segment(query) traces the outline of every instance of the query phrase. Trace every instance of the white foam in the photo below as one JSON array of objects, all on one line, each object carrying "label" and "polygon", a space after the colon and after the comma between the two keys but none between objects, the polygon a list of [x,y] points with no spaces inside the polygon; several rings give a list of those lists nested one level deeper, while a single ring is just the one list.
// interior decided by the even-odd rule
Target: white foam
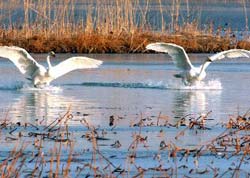
[{"label": "white foam", "polygon": [[43,88],[36,88],[28,85],[24,85],[23,88],[20,89],[23,91],[49,91],[54,93],[58,93],[62,91],[62,88],[57,86],[50,86],[52,85],[41,87]]},{"label": "white foam", "polygon": [[178,85],[180,86],[175,86],[169,85],[169,89],[173,89],[188,90],[221,90],[223,88],[220,81],[218,80],[212,80],[208,81],[201,81],[197,82],[194,84],[190,86],[185,86],[184,84]]},{"label": "white foam", "polygon": [[182,82],[174,80],[171,80],[165,83],[161,81],[157,82],[151,81],[150,80],[146,82],[147,85],[151,87],[157,87],[165,89],[176,90],[222,90],[223,88],[221,82],[219,80],[215,79],[216,80],[203,81],[197,82],[194,84],[190,86],[187,86],[182,83]]}]

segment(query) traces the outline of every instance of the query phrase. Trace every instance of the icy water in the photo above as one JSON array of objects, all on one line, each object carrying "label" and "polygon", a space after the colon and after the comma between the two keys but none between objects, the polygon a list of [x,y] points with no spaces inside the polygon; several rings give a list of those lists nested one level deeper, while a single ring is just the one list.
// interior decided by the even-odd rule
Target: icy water
[{"label": "icy water", "polygon": [[[72,72],[53,82],[50,87],[42,90],[32,88],[11,62],[4,59],[0,59],[0,92],[1,128],[0,165],[6,160],[12,161],[12,150],[18,148],[24,150],[16,167],[23,165],[19,172],[22,178],[31,174],[47,176],[51,169],[55,172],[56,166],[60,166],[60,171],[64,169],[71,155],[70,177],[93,176],[97,174],[87,165],[98,166],[101,170],[98,174],[107,176],[111,173],[120,177],[131,177],[140,174],[139,167],[149,170],[143,176],[147,177],[172,176],[181,177],[185,176],[212,177],[217,174],[221,176],[232,176],[234,169],[238,169],[238,164],[244,172],[236,175],[244,176],[248,174],[249,156],[241,164],[242,152],[234,156],[234,146],[220,149],[214,153],[205,145],[225,131],[224,123],[228,122],[229,117],[235,118],[238,114],[243,114],[249,110],[250,66],[249,59],[225,60],[211,64],[207,71],[207,76],[203,83],[190,87],[183,86],[179,80],[173,77],[177,71],[170,58],[163,54],[109,54],[87,55],[87,56],[103,60],[104,64],[98,69],[81,70]],[[197,118],[202,114],[207,113],[212,110],[205,125],[210,129],[187,129],[184,125],[178,128],[174,126],[182,117],[191,118]],[[65,123],[64,115],[68,110],[72,114],[67,123],[69,127],[62,126],[61,132],[66,134],[70,142],[64,140],[54,124],[60,119]],[[171,156],[176,146],[201,151],[199,158],[193,154],[183,157],[184,150],[177,153],[176,157]],[[209,54],[189,54],[195,66],[201,64]],[[98,154],[89,134],[94,126],[98,143]],[[62,54],[53,62],[54,66],[62,59],[73,55],[67,54]],[[47,65],[44,61],[45,55],[33,55],[35,59],[40,59],[40,63]],[[43,166],[34,171],[36,165],[40,158]],[[249,132],[238,133],[236,137],[243,136]],[[118,167],[127,171],[122,173],[116,170]],[[62,143],[58,141],[58,137],[62,138]],[[216,172],[212,168],[220,168]],[[59,158],[55,158],[55,151]],[[157,171],[156,168],[166,170]],[[113,119],[113,123],[109,122]],[[41,147],[37,146],[41,143]]]},{"label": "icy water", "polygon": [[[248,59],[226,60],[214,63],[209,66],[207,72],[207,76],[202,84],[191,87],[184,87],[179,80],[172,76],[178,72],[170,59],[165,54],[135,54],[133,55],[88,55],[91,57],[104,60],[104,64],[98,69],[81,70],[72,72],[52,82],[52,86],[44,90],[40,90],[30,87],[25,79],[10,61],[2,59],[0,61],[0,110],[3,115],[7,114],[9,119],[15,122],[20,121],[27,121],[32,122],[37,119],[45,118],[48,121],[67,111],[69,107],[73,113],[80,112],[89,115],[88,120],[96,126],[108,124],[107,119],[112,115],[126,116],[127,120],[122,121],[122,125],[128,125],[130,119],[132,120],[138,117],[138,114],[146,115],[156,115],[163,114],[177,120],[188,114],[198,114],[212,111],[211,116],[216,123],[224,121],[230,115],[245,112],[250,108],[250,63]],[[201,64],[209,54],[190,54],[191,58],[195,66]],[[42,64],[47,65],[44,61],[45,55],[33,55],[35,58],[40,59]],[[64,59],[70,56],[61,54],[59,58]],[[57,60],[52,62],[54,65],[60,61]]]}]

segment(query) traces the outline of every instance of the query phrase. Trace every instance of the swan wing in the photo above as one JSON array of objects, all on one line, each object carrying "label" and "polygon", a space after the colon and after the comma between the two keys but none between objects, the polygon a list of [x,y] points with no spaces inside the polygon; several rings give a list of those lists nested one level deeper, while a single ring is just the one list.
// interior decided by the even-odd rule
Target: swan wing
[{"label": "swan wing", "polygon": [[208,57],[211,61],[220,60],[227,57],[228,58],[232,58],[245,57],[249,58],[250,56],[250,51],[242,49],[230,49],[232,50],[223,51],[213,55],[209,57]]},{"label": "swan wing", "polygon": [[217,53],[207,58],[207,59],[202,66],[203,70],[204,70],[208,67],[210,63],[214,61],[219,60],[226,58],[235,58],[244,57],[249,58],[250,56],[250,51],[242,49],[230,49],[232,50],[228,50]]},{"label": "swan wing", "polygon": [[55,79],[71,71],[79,69],[94,68],[98,68],[103,62],[99,60],[94,59],[86,57],[71,57],[55,66],[50,69],[50,75]]},{"label": "swan wing", "polygon": [[24,74],[30,77],[34,74],[37,69],[45,69],[42,65],[38,64],[28,52],[24,49],[19,47],[13,46],[0,46],[0,57],[10,59],[8,60],[12,61],[22,74]]},{"label": "swan wing", "polygon": [[174,62],[176,66],[180,69],[185,70],[189,70],[193,68],[193,66],[190,61],[188,56],[183,47],[180,46],[172,43],[165,43],[160,42],[156,43],[152,43],[146,46],[146,49],[153,50],[158,52],[162,52],[167,53],[170,55]]}]

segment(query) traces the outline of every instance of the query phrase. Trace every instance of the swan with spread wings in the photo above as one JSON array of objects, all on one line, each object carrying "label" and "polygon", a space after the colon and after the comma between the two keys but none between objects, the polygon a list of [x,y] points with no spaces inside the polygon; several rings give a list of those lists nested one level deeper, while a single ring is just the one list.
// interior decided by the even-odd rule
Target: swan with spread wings
[{"label": "swan with spread wings", "polygon": [[55,66],[52,66],[50,62],[50,57],[54,57],[56,53],[52,52],[51,51],[47,57],[47,61],[48,67],[46,68],[40,64],[24,49],[19,47],[13,46],[0,46],[0,57],[10,59],[8,60],[12,61],[22,74],[24,74],[28,80],[32,81],[32,84],[37,88],[41,88],[48,85],[54,80],[59,77],[63,76],[65,74],[74,70],[81,69],[91,68],[95,68],[99,67],[102,63],[102,61],[86,57],[73,57],[69,58]]},{"label": "swan with spread wings", "polygon": [[223,51],[208,57],[201,66],[197,67],[194,67],[191,63],[188,56],[183,47],[180,46],[172,43],[167,43],[160,42],[156,43],[152,43],[146,46],[146,49],[150,50],[154,50],[154,51],[167,53],[172,59],[174,62],[177,68],[181,70],[182,71],[178,74],[173,75],[177,78],[181,78],[184,84],[189,86],[194,84],[195,82],[203,80],[205,78],[206,74],[205,70],[213,61],[220,60],[227,57],[228,58],[233,58],[244,57],[249,58],[250,56],[250,51],[249,51],[242,49],[234,49]]}]

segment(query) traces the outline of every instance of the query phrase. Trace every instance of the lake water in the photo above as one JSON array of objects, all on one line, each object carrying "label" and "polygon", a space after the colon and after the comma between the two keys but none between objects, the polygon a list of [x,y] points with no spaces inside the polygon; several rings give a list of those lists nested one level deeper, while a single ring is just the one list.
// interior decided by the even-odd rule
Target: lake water
[{"label": "lake water", "polygon": [[[245,113],[249,109],[250,67],[249,59],[226,60],[215,62],[208,67],[207,76],[202,84],[191,87],[184,87],[179,80],[172,76],[177,72],[173,63],[167,55],[161,54],[92,54],[86,56],[103,60],[104,64],[99,69],[80,70],[72,72],[52,82],[51,86],[43,90],[30,87],[24,78],[10,61],[4,59],[0,59],[0,97],[1,123],[13,123],[9,125],[1,124],[1,133],[0,160],[12,159],[12,150],[23,149],[23,153],[17,165],[23,165],[21,158],[27,159],[23,168],[20,172],[21,178],[32,173],[37,163],[35,155],[42,153],[43,166],[41,168],[41,174],[45,176],[49,173],[54,153],[61,151],[59,166],[63,169],[67,163],[67,159],[72,156],[70,171],[71,177],[93,175],[92,169],[78,169],[85,165],[92,164],[102,168],[112,163],[111,170],[118,166],[129,171],[122,176],[129,177],[138,174],[138,166],[146,169],[160,167],[175,171],[167,174],[179,176],[190,175],[201,177],[211,177],[216,173],[209,168],[220,168],[217,174],[229,176],[231,172],[224,174],[227,170],[237,168],[241,159],[241,152],[234,157],[234,146],[225,152],[230,159],[225,160],[223,152],[211,153],[208,148],[203,146],[225,131],[221,123],[226,123],[229,117]],[[203,113],[207,113],[212,111],[206,124],[212,130],[201,130],[170,127],[162,125],[165,119],[174,124],[187,114],[189,118],[197,118]],[[58,136],[57,131],[52,132],[45,129],[65,114],[69,109],[73,117],[69,122],[69,128],[66,128],[74,148],[72,153],[70,143],[65,144],[54,140]],[[177,154],[177,159],[171,158],[170,153],[176,146],[183,148],[203,150],[199,158],[191,155],[182,160],[182,154]],[[97,128],[96,132],[102,139],[98,140],[98,150],[102,153],[96,155],[93,144],[86,136],[90,130],[80,121],[84,118],[91,127]],[[209,54],[189,54],[195,66],[201,64]],[[153,171],[148,171],[144,177],[161,176],[166,174]],[[46,65],[45,60],[46,55],[42,54],[38,55],[33,54],[34,58],[39,60],[42,64]],[[61,60],[73,55],[68,54],[58,54],[58,59],[53,61],[53,66]],[[153,125],[140,128],[136,125],[142,119],[147,123],[153,122]],[[241,169],[247,172],[249,165],[247,160],[241,164]],[[159,150],[162,140],[168,145],[167,149]],[[135,137],[140,135],[146,140],[135,143]],[[115,119],[114,126],[110,126],[110,117]],[[115,147],[114,144],[117,140],[121,143],[120,147]],[[56,158],[54,157],[53,170],[56,170]],[[129,157],[136,154],[135,163]],[[42,142],[42,147],[37,147],[35,143]],[[182,130],[186,130],[184,135],[179,135]],[[48,131],[52,136],[45,137]],[[22,126],[16,126],[19,121]],[[181,168],[184,164],[188,168]],[[157,124],[157,118],[161,118]],[[181,138],[176,139],[177,134]],[[41,135],[35,136],[36,132]],[[114,172],[115,176],[120,174]],[[207,170],[203,175],[203,170]],[[245,175],[244,171],[241,175]]]},{"label": "lake water", "polygon": [[[236,0],[224,1],[220,0],[206,1],[191,0],[183,1],[161,1],[152,1],[141,0],[133,2],[133,16],[135,16],[134,23],[139,24],[143,24],[143,17],[147,18],[147,26],[150,26],[150,29],[157,31],[161,30],[162,24],[162,15],[164,18],[164,26],[167,30],[171,24],[171,13],[178,13],[178,24],[190,23],[193,22],[197,23],[200,28],[205,29],[213,27],[214,30],[221,29],[231,29],[236,32],[237,35],[242,39],[241,32],[248,31],[249,27],[248,18],[250,14],[250,5],[249,1],[240,1]],[[42,20],[46,20],[50,17],[57,22],[57,18],[59,12],[59,18],[64,18],[64,16],[61,17],[59,11],[65,8],[69,9],[65,13],[65,21],[72,23],[80,24],[87,21],[87,13],[92,9],[93,20],[100,17],[95,17],[98,10],[96,8],[105,10],[100,13],[106,13],[107,3],[110,7],[114,7],[121,2],[114,1],[99,1],[93,0],[91,1],[76,0],[66,3],[62,1],[48,2],[52,9],[49,16],[49,9],[47,12],[48,17]],[[2,22],[0,25],[3,27],[17,25],[18,27],[23,25],[24,19],[24,13],[23,5],[25,4],[23,0],[16,1],[15,7],[4,2],[0,13]],[[33,10],[29,10],[29,23],[37,23],[39,21],[41,13],[45,13],[40,9],[42,7],[50,9],[42,3],[34,1],[32,5]],[[104,14],[106,18],[109,15]],[[71,7],[74,3],[76,5]],[[175,5],[171,4],[175,2]]]},{"label": "lake water", "polygon": [[[21,121],[33,122],[34,120],[43,118],[48,122],[53,119],[66,112],[68,108],[74,113],[83,113],[89,115],[88,120],[95,125],[107,125],[109,116],[114,115],[125,117],[126,119],[122,121],[122,125],[128,125],[130,121],[136,119],[141,114],[145,116],[157,116],[160,114],[168,116],[175,121],[188,114],[201,114],[212,110],[211,118],[213,118],[215,123],[227,120],[229,115],[234,115],[239,112],[244,114],[250,107],[249,92],[250,84],[250,63],[248,59],[226,60],[216,62],[210,65],[207,70],[207,76],[202,84],[191,87],[186,87],[181,84],[181,81],[173,77],[177,70],[168,56],[163,54],[115,54],[111,55],[93,54],[87,56],[103,60],[104,64],[99,69],[80,70],[72,72],[52,82],[52,86],[44,90],[40,90],[29,87],[27,82],[17,69],[9,60],[0,59],[0,110],[3,116],[5,115],[14,122]],[[201,64],[209,54],[189,54],[195,66]],[[39,60],[46,66],[44,59],[46,55],[32,55]],[[57,57],[61,60],[71,56],[62,54]],[[52,62],[54,65],[60,61],[56,60]]]}]

